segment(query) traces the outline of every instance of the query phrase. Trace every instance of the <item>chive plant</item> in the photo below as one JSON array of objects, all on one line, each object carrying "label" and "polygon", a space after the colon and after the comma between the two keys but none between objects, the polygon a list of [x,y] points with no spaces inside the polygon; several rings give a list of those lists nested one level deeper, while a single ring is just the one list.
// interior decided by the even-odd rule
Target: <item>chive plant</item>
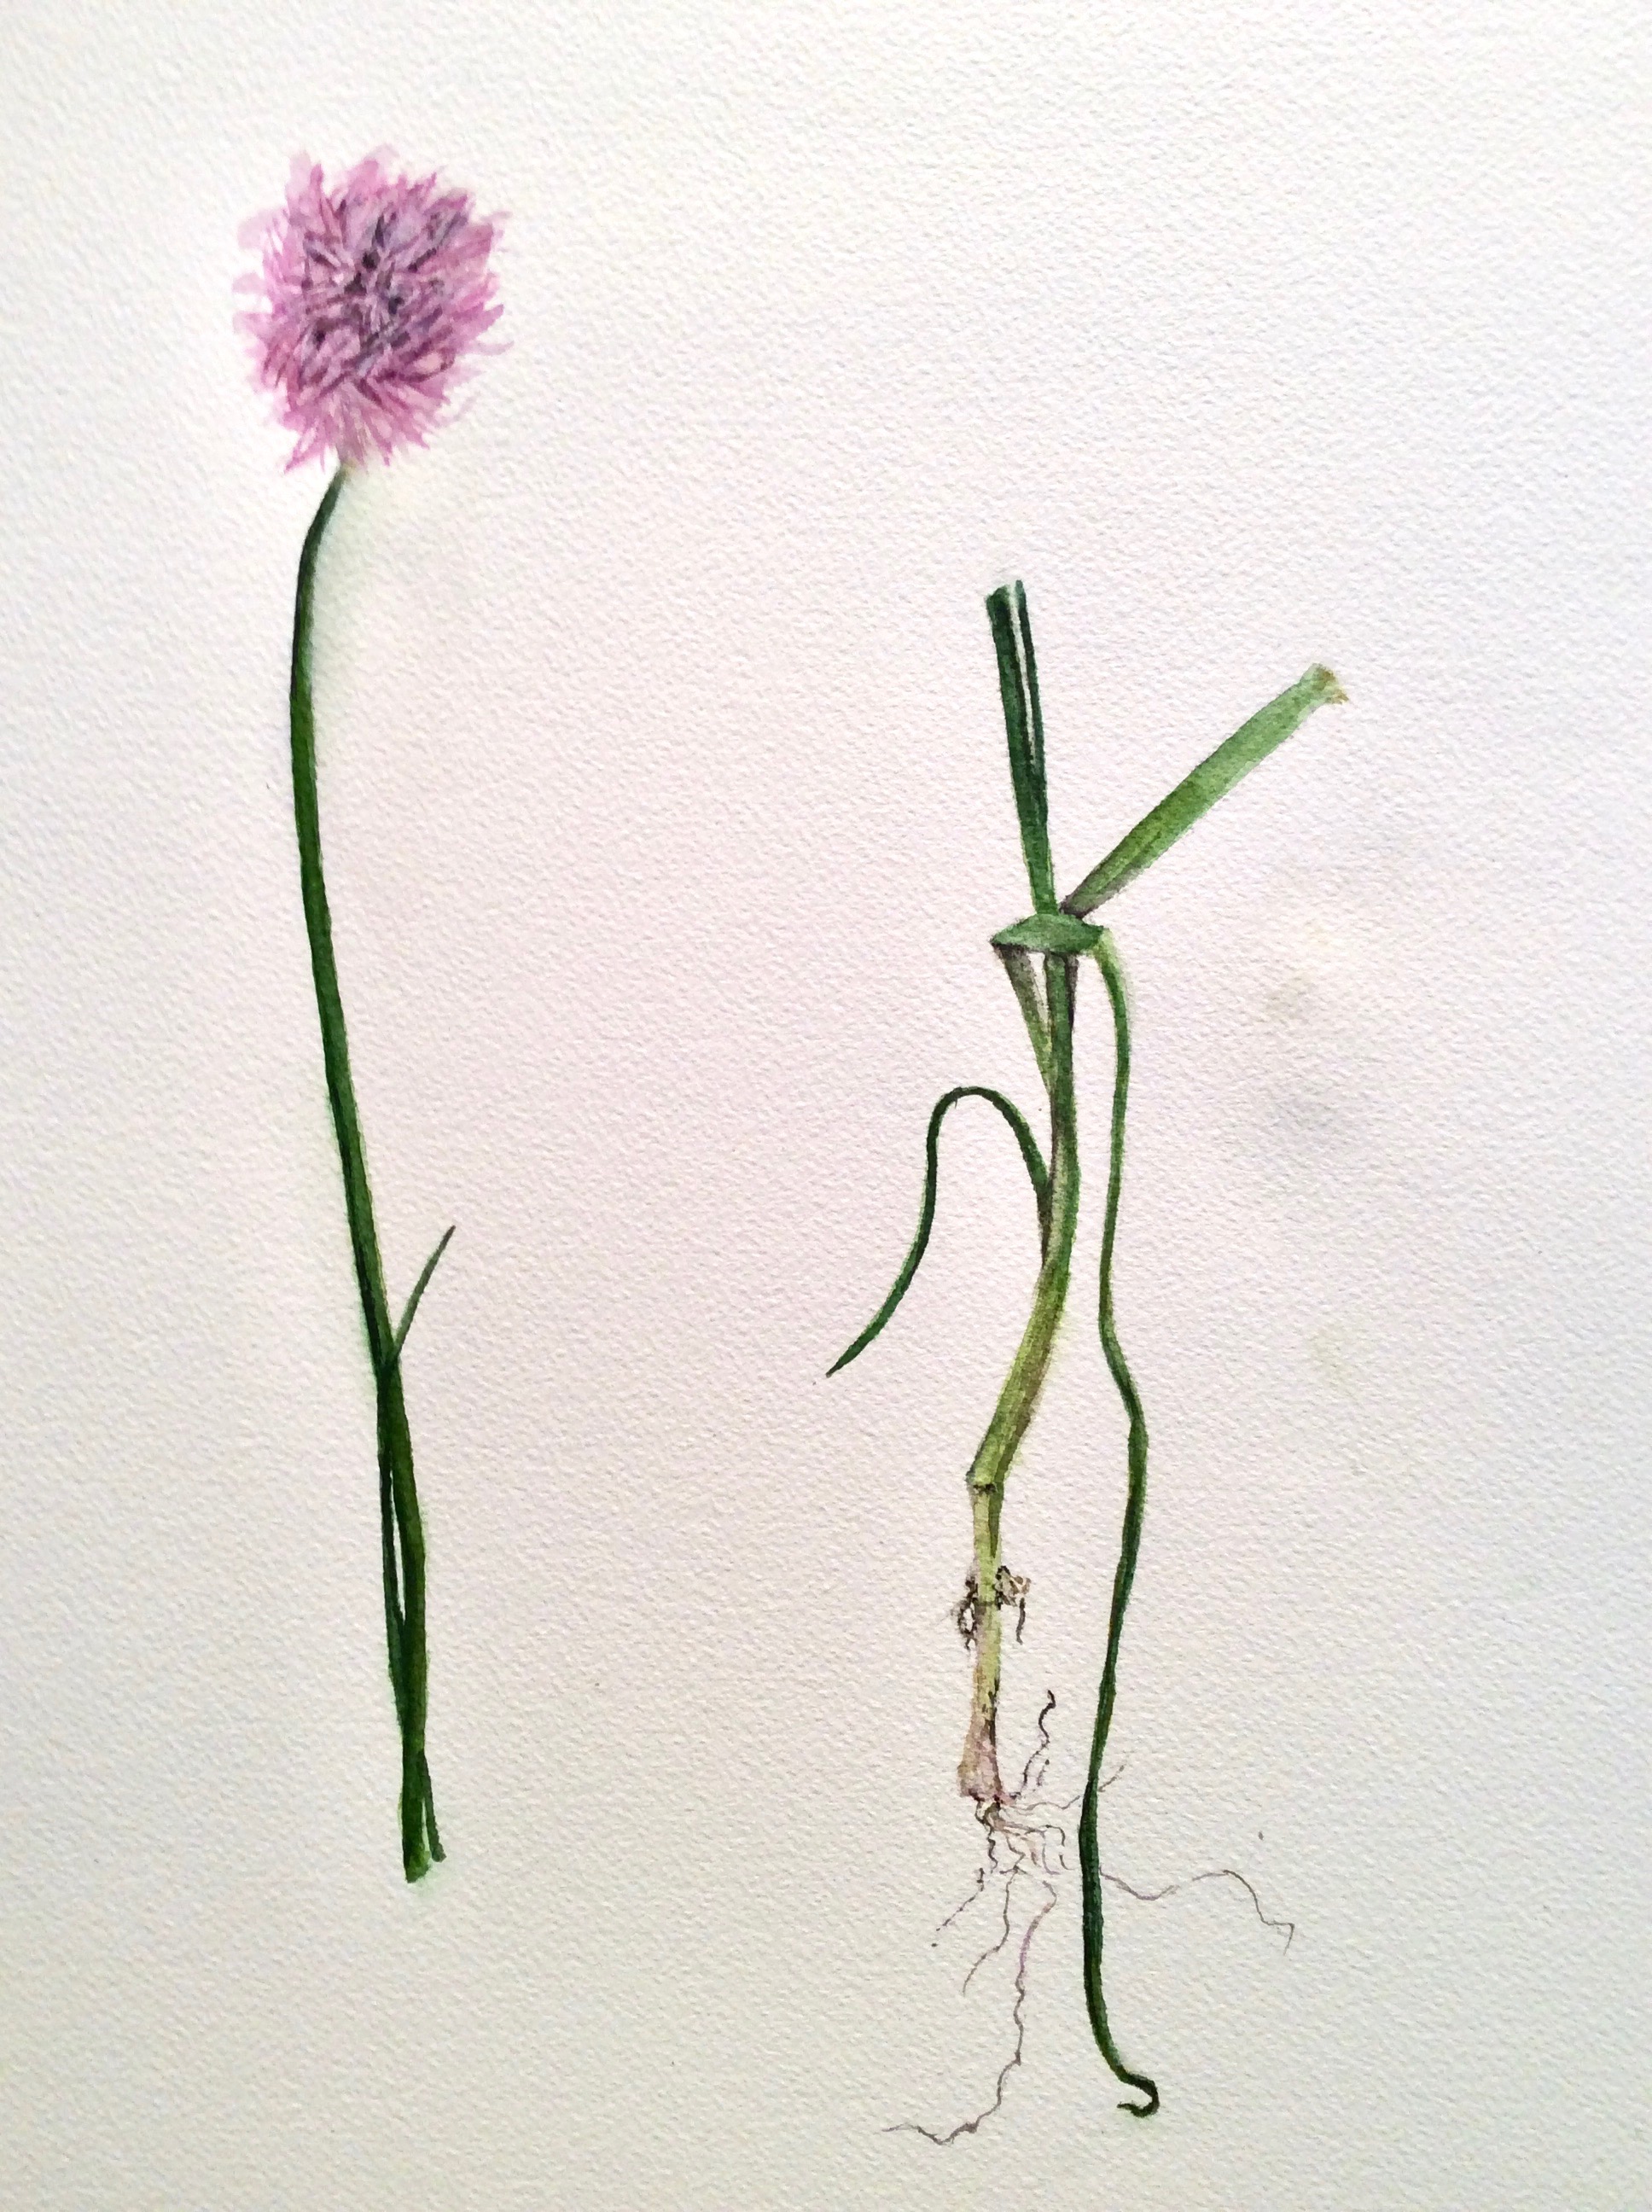
[{"label": "chive plant", "polygon": [[1058,899],[1050,850],[1043,721],[1026,595],[1020,583],[992,593],[986,603],[996,652],[1013,791],[1033,912],[991,939],[1017,999],[1048,1101],[1048,1158],[1024,1115],[1001,1092],[977,1085],[951,1090],[937,1103],[928,1122],[924,1191],[917,1233],[887,1298],[829,1371],[835,1373],[857,1358],[886,1327],[913,1281],[930,1238],[937,1200],[939,1135],[947,1112],[963,1097],[981,1097],[997,1110],[1014,1133],[1035,1196],[1042,1259],[1030,1315],[967,1478],[973,1533],[973,1559],[956,1618],[974,1660],[968,1723],[959,1770],[961,1794],[973,1802],[989,1840],[1025,1838],[999,1765],[998,1732],[1005,1611],[1023,1606],[1027,1584],[1005,1565],[1001,1525],[1008,1477],[1038,1403],[1068,1293],[1079,1216],[1080,1170],[1073,1055],[1074,1004],[1081,968],[1093,961],[1106,994],[1114,1038],[1114,1074],[1096,1316],[1102,1354],[1127,1418],[1125,1504],[1079,1820],[1084,1996],[1093,2039],[1110,2072],[1139,2096],[1121,2107],[1138,2117],[1151,2117],[1160,2103],[1154,2081],[1125,2063],[1110,2026],[1102,1980],[1103,1910],[1097,1831],[1102,1766],[1117,1695],[1121,1643],[1140,1547],[1146,1493],[1148,1433],[1141,1402],[1115,1328],[1113,1288],[1131,1064],[1130,1006],[1113,933],[1088,918],[1129,885],[1238,781],[1291,735],[1316,708],[1345,696],[1329,670],[1316,665],[1219,745],[1109,851],[1065,899]]},{"label": "chive plant", "polygon": [[399,1823],[404,1876],[415,1882],[443,1856],[426,1747],[428,1696],[425,1542],[402,1370],[408,1331],[453,1229],[438,1240],[397,1322],[389,1303],[355,1087],[323,862],[312,659],[318,563],[331,521],[351,477],[425,438],[444,418],[452,387],[501,313],[489,262],[498,221],[477,218],[470,194],[443,186],[436,176],[396,175],[370,154],[330,189],[319,166],[295,159],[283,205],[252,220],[242,240],[260,251],[261,270],[237,281],[264,303],[237,319],[252,344],[255,381],[274,396],[278,420],[297,436],[289,469],[336,455],[338,465],[302,543],[295,594],[288,700],[292,782],[302,905],[320,1029],[324,1073],[342,1170],[345,1213],[376,1400],[381,1573],[388,1668],[401,1742]]}]

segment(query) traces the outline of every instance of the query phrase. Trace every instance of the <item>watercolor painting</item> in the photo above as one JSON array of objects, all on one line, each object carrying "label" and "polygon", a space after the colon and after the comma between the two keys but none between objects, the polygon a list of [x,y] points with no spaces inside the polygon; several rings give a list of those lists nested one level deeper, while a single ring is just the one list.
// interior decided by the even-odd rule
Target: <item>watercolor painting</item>
[{"label": "watercolor painting", "polygon": [[238,282],[264,302],[236,319],[254,347],[256,382],[274,394],[282,426],[297,436],[288,468],[335,458],[336,466],[299,556],[289,688],[292,784],[304,917],[319,1024],[326,1088],[343,1175],[344,1207],[376,1398],[384,1616],[389,1672],[402,1747],[399,1814],[404,1876],[412,1883],[443,1856],[426,1745],[428,1699],[426,1551],[404,1382],[403,1356],[412,1322],[455,1227],[440,1234],[396,1320],[388,1299],[355,1086],[323,865],[312,655],[317,570],[326,534],[352,471],[427,441],[471,356],[502,313],[489,262],[499,222],[477,219],[470,195],[444,188],[436,176],[396,175],[384,150],[363,158],[330,191],[319,167],[296,156],[283,206],[247,224],[241,242],[260,251],[261,270]]},{"label": "watercolor painting", "polygon": [[[987,1858],[969,1905],[993,1888],[1001,1904],[1006,1942],[1015,1889],[1025,1881],[1042,1895],[1021,1938],[1014,1990],[1014,2050],[998,2076],[990,2112],[996,2112],[1023,2049],[1027,1964],[1033,1936],[1057,1899],[1066,1809],[1036,1795],[1048,1754],[1048,1705],[1018,1788],[1006,1788],[999,1754],[999,1717],[1006,1613],[1015,1615],[1017,1644],[1025,1629],[1030,1584],[1005,1563],[1002,1528],[1008,1480],[1039,1402],[1067,1299],[1078,1226],[1081,1186],[1073,1041],[1080,966],[1094,959],[1110,1011],[1114,1066],[1096,1311],[1101,1350],[1127,1418],[1127,1467],[1122,1526],[1078,1826],[1082,1906],[1084,2002],[1097,2051],[1118,2081],[1137,2094],[1121,2108],[1139,2118],[1160,2109],[1157,2082],[1126,2064],[1110,2024],[1102,1976],[1104,1915],[1098,1824],[1108,1741],[1117,1695],[1122,1636],[1141,1543],[1147,1492],[1148,1425],[1115,1323],[1114,1286],[1131,1069],[1131,1027],[1124,973],[1112,932],[1087,917],[1121,894],[1321,706],[1346,700],[1331,672],[1317,665],[1237,729],[1117,842],[1065,899],[1058,899],[1051,855],[1044,721],[1026,592],[1020,583],[988,596],[1021,848],[1035,912],[991,937],[1020,1010],[1048,1104],[1048,1161],[1025,1115],[999,1091],[971,1085],[951,1090],[938,1101],[928,1121],[925,1184],[918,1231],[888,1297],[829,1371],[846,1368],[883,1332],[910,1287],[931,1238],[938,1199],[939,1133],[951,1107],[972,1096],[994,1107],[1014,1133],[1035,1196],[1041,1266],[1031,1312],[988,1426],[965,1477],[973,1522],[973,1557],[954,1620],[974,1658],[969,1719],[957,1778],[984,1836]],[[947,2143],[980,2127],[985,2113],[967,2119],[932,2139]]]},{"label": "watercolor painting", "polygon": [[11,0],[0,12],[8,311],[0,319],[0,1954],[7,1961],[0,2199],[40,2212],[1625,2212],[1649,2203],[1652,1607],[1652,782],[1646,772],[1649,12],[1640,0],[969,4],[391,0]]}]

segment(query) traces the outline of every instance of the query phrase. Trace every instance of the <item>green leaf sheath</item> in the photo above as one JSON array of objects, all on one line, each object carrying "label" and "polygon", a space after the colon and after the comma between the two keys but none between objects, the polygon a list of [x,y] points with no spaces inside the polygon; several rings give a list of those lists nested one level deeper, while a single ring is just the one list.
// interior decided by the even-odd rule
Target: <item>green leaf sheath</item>
[{"label": "green leaf sheath", "polygon": [[1146,1492],[1148,1435],[1140,1399],[1119,1341],[1114,1318],[1113,1265],[1121,1187],[1130,1067],[1130,1027],[1124,981],[1110,933],[1105,933],[1096,953],[1112,1010],[1115,1048],[1108,1171],[1099,1277],[1098,1325],[1104,1357],[1127,1416],[1127,1491],[1119,1556],[1114,1582],[1104,1664],[1099,1691],[1079,1825],[1084,1996],[1094,2040],[1116,2079],[1145,2094],[1145,2104],[1121,2100],[1121,2108],[1137,2117],[1151,2117],[1159,2107],[1158,2090],[1151,2080],[1127,2068],[1114,2040],[1106,2008],[1102,1981],[1103,1912],[1097,1826],[1102,1765],[1116,1696],[1120,1644],[1139,1555]]},{"label": "green leaf sheath", "polygon": [[[428,1696],[424,1547],[399,1363],[400,1340],[391,1321],[352,1078],[322,862],[311,666],[315,577],[319,555],[345,482],[341,468],[326,490],[303,544],[297,578],[289,698],[292,772],[303,908],[319,1013],[328,1094],[341,1161],[347,1217],[363,1319],[375,1382],[382,1534],[381,1548],[388,1660],[403,1748],[400,1815],[404,1871],[411,1882],[440,1856],[424,1742]],[[430,1272],[428,1268],[409,1310],[408,1321]]]},{"label": "green leaf sheath", "polygon": [[1043,762],[1042,723],[1023,592],[1017,583],[1013,592],[1005,587],[991,594],[986,602],[997,656],[1012,781],[1024,859],[1034,905],[1040,913],[1054,912],[1057,904],[1048,829],[1048,804]]},{"label": "green leaf sheath", "polygon": [[1252,769],[1295,732],[1311,713],[1322,705],[1344,702],[1345,695],[1329,669],[1316,665],[1230,737],[1127,834],[1061,903],[1066,912],[1082,918],[1126,888]]},{"label": "green leaf sheath", "polygon": [[923,1257],[932,1228],[938,1194],[939,1135],[946,1115],[954,1104],[967,1097],[980,1097],[998,1109],[1014,1133],[1035,1192],[1042,1249],[1048,1236],[1049,1176],[1035,1135],[1026,1120],[1011,1101],[993,1089],[979,1086],[961,1086],[944,1094],[932,1111],[926,1133],[925,1187],[918,1230],[906,1259],[886,1299],[869,1323],[827,1371],[833,1375],[853,1360],[878,1337],[898,1308],[914,1279]]},{"label": "green leaf sheath", "polygon": [[1074,957],[1094,951],[1102,933],[1098,927],[1066,913],[1059,911],[1035,914],[996,933],[991,941],[995,950],[1003,952],[1011,951]]},{"label": "green leaf sheath", "polygon": [[1022,947],[995,943],[994,948],[1013,988],[1047,1094],[1053,1080],[1053,1064],[1048,1009],[1032,956]]}]

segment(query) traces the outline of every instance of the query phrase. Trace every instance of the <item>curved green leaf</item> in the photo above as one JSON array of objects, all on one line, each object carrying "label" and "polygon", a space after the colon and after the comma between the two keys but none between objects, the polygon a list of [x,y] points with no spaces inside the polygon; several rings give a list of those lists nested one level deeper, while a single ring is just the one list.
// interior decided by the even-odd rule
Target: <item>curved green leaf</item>
[{"label": "curved green leaf", "polygon": [[938,1194],[939,1133],[947,1111],[962,1098],[975,1097],[988,1102],[1003,1115],[1015,1135],[1036,1194],[1042,1245],[1048,1230],[1049,1176],[1040,1149],[1029,1123],[1012,1103],[993,1089],[974,1085],[958,1087],[944,1095],[932,1110],[927,1127],[926,1181],[920,1223],[912,1246],[887,1298],[872,1321],[827,1371],[833,1375],[851,1362],[875,1340],[895,1313],[915,1276],[932,1232]]}]

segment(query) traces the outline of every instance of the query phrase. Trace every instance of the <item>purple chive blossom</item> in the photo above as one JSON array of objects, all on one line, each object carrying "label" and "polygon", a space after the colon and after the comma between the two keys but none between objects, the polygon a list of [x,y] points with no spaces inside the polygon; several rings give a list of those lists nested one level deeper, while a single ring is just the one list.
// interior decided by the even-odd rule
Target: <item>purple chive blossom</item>
[{"label": "purple chive blossom", "polygon": [[477,219],[470,194],[441,188],[437,177],[393,176],[382,164],[388,149],[365,157],[330,191],[319,167],[301,155],[295,161],[284,206],[257,217],[242,228],[241,243],[261,251],[262,273],[240,277],[235,289],[259,295],[265,305],[236,317],[237,327],[253,340],[258,384],[274,392],[280,423],[298,436],[289,469],[335,452],[342,463],[358,464],[375,452],[386,459],[405,443],[421,445],[441,417],[452,386],[471,373],[460,363],[501,313],[488,263],[500,219]]}]

